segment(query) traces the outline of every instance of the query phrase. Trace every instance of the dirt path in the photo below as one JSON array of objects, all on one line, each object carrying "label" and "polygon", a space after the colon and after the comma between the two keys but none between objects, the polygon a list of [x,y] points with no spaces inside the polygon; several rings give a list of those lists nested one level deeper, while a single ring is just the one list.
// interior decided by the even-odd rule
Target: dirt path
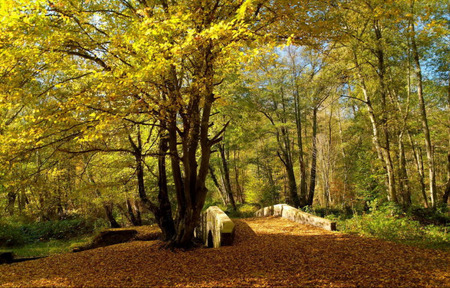
[{"label": "dirt path", "polygon": [[450,287],[450,253],[416,248],[367,238],[327,231],[309,226],[299,224],[280,218],[269,217],[237,220],[235,245],[216,249],[201,249],[185,252],[174,252],[158,249],[161,242],[156,241],[127,243],[71,254],[58,255],[38,260],[8,265],[0,265],[0,287],[39,286],[83,286],[87,287],[136,286],[193,286],[197,287],[214,286],[230,286],[234,287],[249,286],[281,286],[366,287],[370,286],[395,287]]}]

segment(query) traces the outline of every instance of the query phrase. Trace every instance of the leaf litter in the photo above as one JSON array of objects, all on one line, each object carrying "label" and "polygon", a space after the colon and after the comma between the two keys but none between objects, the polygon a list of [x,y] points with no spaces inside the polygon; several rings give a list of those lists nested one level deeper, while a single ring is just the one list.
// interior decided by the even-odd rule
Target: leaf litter
[{"label": "leaf litter", "polygon": [[169,287],[268,287],[296,287],[300,286],[315,287],[450,287],[450,275],[449,270],[450,252],[418,248],[386,241],[329,231],[307,225],[301,225],[279,217],[235,219],[236,228],[234,245],[218,248],[202,248],[186,251],[160,249],[162,241],[136,241],[75,253],[67,253],[31,261],[0,266],[0,287]]}]

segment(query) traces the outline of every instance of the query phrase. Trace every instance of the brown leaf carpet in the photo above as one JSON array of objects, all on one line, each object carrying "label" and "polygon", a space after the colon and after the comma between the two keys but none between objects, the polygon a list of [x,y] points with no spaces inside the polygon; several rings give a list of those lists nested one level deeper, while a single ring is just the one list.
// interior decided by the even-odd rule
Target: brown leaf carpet
[{"label": "brown leaf carpet", "polygon": [[159,249],[161,241],[139,241],[90,250],[73,254],[63,254],[37,260],[7,265],[0,265],[0,287],[21,287],[54,286],[73,287],[144,287],[148,286],[215,287],[269,286],[337,287],[450,287],[450,253],[446,252],[416,248],[368,238],[327,231],[307,225],[302,225],[280,218],[269,217],[236,220],[236,233],[234,245],[217,249],[202,248],[184,252]]}]

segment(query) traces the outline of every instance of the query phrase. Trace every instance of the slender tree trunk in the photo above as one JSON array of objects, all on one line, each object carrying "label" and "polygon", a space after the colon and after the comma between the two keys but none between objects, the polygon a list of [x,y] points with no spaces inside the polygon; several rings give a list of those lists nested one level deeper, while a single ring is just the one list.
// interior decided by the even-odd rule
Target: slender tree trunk
[{"label": "slender tree trunk", "polygon": [[395,175],[394,170],[394,166],[391,155],[390,142],[389,128],[388,121],[388,107],[386,99],[387,97],[387,90],[385,80],[386,72],[385,57],[383,48],[381,43],[382,37],[381,27],[378,20],[374,20],[374,27],[375,35],[377,40],[376,45],[375,54],[377,58],[377,73],[380,87],[380,91],[382,110],[381,114],[382,118],[381,125],[384,138],[384,143],[382,151],[386,164],[388,183],[389,200],[397,204],[398,204],[398,200],[396,190]]},{"label": "slender tree trunk", "polygon": [[313,117],[312,122],[313,120],[312,135],[312,143],[311,162],[310,177],[309,192],[307,201],[307,205],[311,206],[313,204],[316,182],[316,177],[317,155],[317,117],[318,107],[314,107],[313,110]]},{"label": "slender tree trunk", "polygon": [[399,185],[401,193],[403,200],[403,207],[406,209],[410,207],[411,205],[411,191],[407,172],[406,167],[406,159],[404,146],[403,141],[403,133],[401,133],[398,140],[399,142],[399,158],[400,156],[399,163]]},{"label": "slender tree trunk", "polygon": [[[426,112],[426,107],[424,99],[423,91],[422,74],[420,60],[415,38],[415,26],[413,22],[414,21],[410,21],[411,41],[411,47],[414,61],[415,65],[415,72],[417,80],[417,91],[419,103],[419,108],[421,115],[421,119],[422,129],[424,133],[426,153],[428,162],[430,188],[431,206],[436,208],[437,200],[436,181],[435,177],[434,156],[431,139]],[[414,8],[414,1],[411,1],[411,11],[413,14]]]},{"label": "slender tree trunk", "polygon": [[219,194],[222,200],[224,205],[226,205],[228,204],[226,196],[226,193],[222,190],[224,190],[220,184],[218,180],[214,170],[212,166],[210,164],[209,168],[210,174],[213,181],[216,187],[219,192]]},{"label": "slender tree trunk", "polygon": [[[368,110],[369,118],[371,123],[372,129],[372,139],[376,149],[378,157],[382,162],[384,168],[386,172],[386,185],[388,188],[389,196],[390,200],[396,203],[398,202],[397,200],[395,186],[395,179],[394,177],[392,160],[390,156],[390,151],[387,145],[389,142],[385,143],[385,147],[383,147],[380,140],[378,124],[377,123],[375,112],[373,108],[371,100],[369,96],[364,78],[362,74],[361,68],[358,62],[356,51],[353,51],[355,64],[357,68],[357,72],[361,82],[361,86],[364,96],[364,102]],[[384,119],[383,122],[383,130],[386,137],[388,132],[386,124],[387,124],[387,119]],[[383,53],[380,54],[381,60],[378,60],[382,63],[383,56],[382,58]],[[385,118],[386,111],[383,112]],[[380,79],[380,82],[385,82]],[[385,140],[388,141],[388,138]],[[381,65],[383,67],[385,66]]]},{"label": "slender tree trunk", "polygon": [[225,148],[224,144],[223,144],[216,145],[219,147],[219,151],[221,156],[223,172],[224,172],[223,177],[225,189],[227,193],[229,199],[234,211],[236,211],[236,205],[231,186],[230,176],[227,158],[226,157]]},{"label": "slender tree trunk", "polygon": [[326,195],[325,195],[327,199],[326,202],[327,203],[326,207],[329,208],[328,206],[332,201],[331,192],[330,181],[332,169],[331,165],[332,161],[331,157],[332,153],[332,124],[333,110],[331,105],[330,108],[330,115],[328,123],[328,136],[327,155],[327,159],[325,167],[326,176],[324,179],[326,182]]},{"label": "slender tree trunk", "polygon": [[419,178],[419,181],[421,185],[421,193],[423,197],[426,209],[427,208],[429,207],[428,201],[428,198],[426,194],[426,187],[424,179],[423,164],[422,164],[420,148],[416,149],[416,146],[412,139],[411,132],[407,131],[410,144],[412,149],[413,155],[415,161],[414,161]]},{"label": "slender tree trunk", "polygon": [[[448,122],[448,132],[449,138],[447,150],[447,182],[443,197],[443,203],[444,205],[448,205],[448,201],[450,192],[450,119]],[[450,77],[448,78],[447,95],[447,114],[450,113]]]},{"label": "slender tree trunk", "polygon": [[341,151],[343,159],[344,173],[343,193],[341,194],[343,199],[345,199],[346,194],[347,196],[348,185],[349,179],[348,181],[349,171],[348,165],[346,160],[347,156],[344,145],[344,141],[342,125],[342,120],[340,114],[340,109],[338,109],[338,121],[339,129],[340,143]]},{"label": "slender tree trunk", "polygon": [[443,204],[446,205],[448,204],[448,202],[450,191],[450,151],[448,151],[447,156],[447,182],[445,191],[443,197]]},{"label": "slender tree trunk", "polygon": [[244,202],[243,191],[242,186],[240,182],[240,175],[237,163],[239,162],[239,150],[236,157],[236,150],[233,151],[234,159],[234,165],[235,179],[237,195],[237,199],[242,205]]},{"label": "slender tree trunk", "polygon": [[300,179],[300,190],[299,196],[300,206],[302,207],[306,205],[308,195],[307,190],[306,167],[304,156],[303,146],[302,127],[300,99],[299,88],[297,84],[296,87],[294,100],[295,118],[296,124],[297,142],[299,153]]}]

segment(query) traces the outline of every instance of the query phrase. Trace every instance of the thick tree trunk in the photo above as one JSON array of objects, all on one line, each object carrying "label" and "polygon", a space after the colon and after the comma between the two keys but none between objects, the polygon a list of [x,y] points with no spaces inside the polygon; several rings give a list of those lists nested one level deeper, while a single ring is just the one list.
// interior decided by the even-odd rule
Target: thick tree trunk
[{"label": "thick tree trunk", "polygon": [[[162,235],[163,240],[169,240],[174,236],[175,232],[175,224],[173,220],[172,209],[171,204],[169,199],[168,190],[166,166],[166,156],[168,149],[168,140],[165,135],[161,135],[160,137],[158,157],[158,185],[159,189],[158,198],[158,202],[159,206],[156,212],[155,216],[158,222],[160,227],[164,227],[162,229],[163,234]],[[165,122],[160,125],[164,126]]]},{"label": "thick tree trunk", "polygon": [[[144,160],[142,152],[142,143],[140,130],[138,126],[137,143],[129,136],[129,140],[134,152],[136,167],[136,174],[138,185],[138,194],[143,204],[154,214],[156,222],[157,222],[162,232],[162,239],[167,240],[172,238],[175,232],[174,224],[172,216],[171,205],[168,196],[167,181],[165,160],[168,147],[167,146],[167,138],[160,134],[158,157],[158,186],[159,190],[158,197],[158,206],[151,202],[147,195],[145,186],[144,175]],[[165,123],[161,123],[161,127],[164,127]]]},{"label": "thick tree trunk", "polygon": [[126,200],[127,212],[129,216],[129,219],[131,222],[133,226],[141,226],[142,224],[142,223],[139,210],[134,208],[129,198]]},{"label": "thick tree trunk", "polygon": [[8,201],[7,206],[7,210],[9,215],[12,216],[14,215],[14,212],[15,204],[17,196],[16,192],[10,191],[9,193],[8,191],[7,197]]},{"label": "thick tree trunk", "polygon": [[[168,111],[168,119],[167,124],[169,149],[178,207],[175,229],[176,233],[168,246],[184,248],[189,247],[193,244],[194,229],[198,223],[206,197],[207,191],[205,183],[208,172],[212,146],[220,141],[226,126],[210,140],[208,135],[210,124],[210,118],[212,105],[215,100],[213,92],[214,84],[214,72],[213,68],[214,58],[211,41],[198,49],[196,57],[199,61],[194,65],[193,72],[194,81],[202,80],[192,84],[192,88],[189,92],[189,103],[181,108],[178,100],[182,99],[175,65],[171,67],[171,74],[170,79],[167,83],[168,99],[174,108]],[[182,129],[176,125],[179,114],[182,121]],[[179,142],[178,136],[180,136],[182,154],[180,158],[178,146]]]},{"label": "thick tree trunk", "polygon": [[289,204],[293,205],[295,207],[300,207],[300,204],[297,192],[297,186],[295,177],[294,168],[292,163],[290,159],[286,161],[288,162],[284,163],[287,175],[288,180],[289,198]]}]

